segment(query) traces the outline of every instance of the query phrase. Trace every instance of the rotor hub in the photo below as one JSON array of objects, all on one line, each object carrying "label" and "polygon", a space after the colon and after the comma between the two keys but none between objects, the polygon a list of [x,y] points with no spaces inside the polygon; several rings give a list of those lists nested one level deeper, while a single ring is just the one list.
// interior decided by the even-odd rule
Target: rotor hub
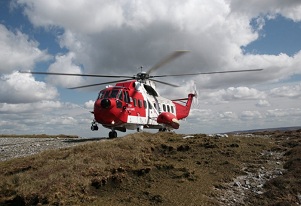
[{"label": "rotor hub", "polygon": [[150,78],[148,77],[150,77],[148,73],[142,72],[141,72],[137,74],[136,77],[137,80],[145,80]]}]

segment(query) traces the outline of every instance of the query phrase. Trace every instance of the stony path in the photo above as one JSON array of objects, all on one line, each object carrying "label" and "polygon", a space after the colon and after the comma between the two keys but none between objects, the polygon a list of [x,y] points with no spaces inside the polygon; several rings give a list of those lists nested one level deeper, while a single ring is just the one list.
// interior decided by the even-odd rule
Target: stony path
[{"label": "stony path", "polygon": [[265,151],[261,153],[263,161],[264,159],[266,164],[246,164],[242,171],[247,175],[242,175],[237,177],[233,179],[233,182],[226,183],[222,189],[216,188],[215,189],[220,192],[219,198],[217,198],[221,205],[237,206],[240,205],[253,205],[248,202],[248,197],[253,197],[257,195],[260,195],[264,193],[264,189],[263,187],[266,182],[278,176],[283,175],[284,170],[283,167],[283,162],[279,160],[283,157],[284,153],[282,152],[277,152]]}]

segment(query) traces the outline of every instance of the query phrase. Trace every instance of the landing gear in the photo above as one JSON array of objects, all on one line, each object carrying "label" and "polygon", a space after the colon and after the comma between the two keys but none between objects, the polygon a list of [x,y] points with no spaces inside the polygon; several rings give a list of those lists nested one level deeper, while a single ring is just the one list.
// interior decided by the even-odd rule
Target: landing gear
[{"label": "landing gear", "polygon": [[144,128],[143,125],[141,125],[137,127],[137,132],[142,132]]},{"label": "landing gear", "polygon": [[109,137],[110,139],[115,138],[117,138],[117,132],[113,130],[114,131],[110,131],[109,133]]},{"label": "landing gear", "polygon": [[92,131],[97,131],[98,129],[98,127],[95,121],[95,119],[92,123],[91,128]]},{"label": "landing gear", "polygon": [[160,127],[159,132],[164,132],[168,129],[164,128],[161,128]]}]

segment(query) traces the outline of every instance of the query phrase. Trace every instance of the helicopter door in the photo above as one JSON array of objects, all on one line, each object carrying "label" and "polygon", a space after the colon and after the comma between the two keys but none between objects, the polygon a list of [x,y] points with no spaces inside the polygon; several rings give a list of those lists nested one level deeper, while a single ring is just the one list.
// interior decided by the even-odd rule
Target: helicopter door
[{"label": "helicopter door", "polygon": [[149,99],[148,98],[147,103],[147,116],[148,114],[147,120],[147,124],[152,125],[157,125],[157,120],[158,114],[157,109],[156,111],[154,104],[153,106]]}]

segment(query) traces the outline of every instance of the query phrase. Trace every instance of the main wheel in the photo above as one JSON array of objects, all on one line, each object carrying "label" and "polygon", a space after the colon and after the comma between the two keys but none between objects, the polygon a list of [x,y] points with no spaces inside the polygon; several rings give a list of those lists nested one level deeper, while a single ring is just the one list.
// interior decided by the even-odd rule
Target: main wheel
[{"label": "main wheel", "polygon": [[110,139],[115,138],[117,138],[117,132],[115,131],[110,131],[109,133],[109,137]]},{"label": "main wheel", "polygon": [[113,131],[113,138],[117,138],[117,132],[115,131]]}]

